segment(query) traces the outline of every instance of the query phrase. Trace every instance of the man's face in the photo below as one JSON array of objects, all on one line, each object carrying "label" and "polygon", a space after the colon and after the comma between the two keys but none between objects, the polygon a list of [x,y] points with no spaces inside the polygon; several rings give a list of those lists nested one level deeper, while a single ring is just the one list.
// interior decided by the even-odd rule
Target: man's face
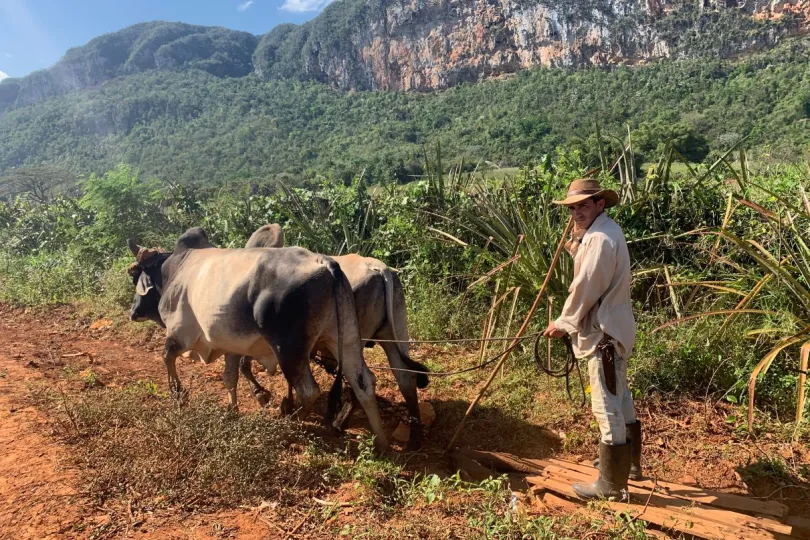
[{"label": "man's face", "polygon": [[591,198],[575,204],[567,206],[569,212],[573,217],[576,224],[576,229],[581,230],[588,229],[596,218],[605,208],[605,201],[602,199],[595,201]]}]

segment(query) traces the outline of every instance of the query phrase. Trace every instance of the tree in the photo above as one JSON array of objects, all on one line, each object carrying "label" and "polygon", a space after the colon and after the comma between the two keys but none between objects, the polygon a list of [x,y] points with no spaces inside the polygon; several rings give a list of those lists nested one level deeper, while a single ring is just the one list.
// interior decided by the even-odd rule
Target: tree
[{"label": "tree", "polygon": [[32,166],[12,169],[5,175],[0,177],[0,195],[5,195],[11,198],[19,195],[26,196],[37,203],[47,203],[58,193],[75,185],[76,181],[76,175],[69,171],[53,166]]}]

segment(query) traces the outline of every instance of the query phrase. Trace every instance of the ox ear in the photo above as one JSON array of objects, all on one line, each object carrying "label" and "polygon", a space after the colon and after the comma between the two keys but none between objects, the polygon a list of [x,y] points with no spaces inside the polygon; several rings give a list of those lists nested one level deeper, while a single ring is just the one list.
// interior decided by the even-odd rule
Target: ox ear
[{"label": "ox ear", "polygon": [[278,228],[276,229],[277,233],[276,238],[275,247],[284,247],[284,234],[283,230],[280,225],[276,224],[273,224]]},{"label": "ox ear", "polygon": [[154,288],[154,284],[152,280],[146,272],[142,272],[140,276],[136,285],[136,291],[138,295],[143,296],[147,294]]},{"label": "ox ear", "polygon": [[128,246],[131,251],[136,258],[138,254],[141,248],[142,247],[138,245],[133,238],[129,238],[128,241]]}]

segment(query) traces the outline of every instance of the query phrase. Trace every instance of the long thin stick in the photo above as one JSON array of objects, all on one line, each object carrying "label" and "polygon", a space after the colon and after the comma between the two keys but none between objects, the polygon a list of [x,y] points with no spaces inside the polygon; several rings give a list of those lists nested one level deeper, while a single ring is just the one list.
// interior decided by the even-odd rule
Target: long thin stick
[{"label": "long thin stick", "polygon": [[[504,283],[503,291],[508,291],[510,287],[510,282],[517,259],[518,252],[525,236],[521,234],[518,237],[511,258],[514,261],[509,265]],[[502,306],[499,306],[495,313],[494,319],[496,328],[499,322]]]},{"label": "long thin stick", "polygon": [[[518,299],[519,298],[520,286],[513,288],[514,292],[512,304],[508,318],[505,332],[503,336],[508,336],[511,330],[512,321]],[[504,373],[504,368],[502,365],[500,375],[502,380]]]},{"label": "long thin stick", "polygon": [[[552,369],[551,361],[552,359],[552,340],[547,340],[547,368],[550,372]],[[548,314],[547,312],[548,320],[548,326],[553,322],[553,297],[549,296],[548,299]]]},{"label": "long thin stick", "polygon": [[[531,320],[534,314],[538,308],[542,297],[551,279],[568,236],[568,234],[574,223],[573,218],[570,218],[561,237],[555,253],[543,283],[539,291],[531,308],[510,347],[516,347],[519,339],[528,327]],[[510,356],[507,352],[496,365],[494,369],[475,399],[470,405],[464,415],[445,451],[450,451],[461,433],[468,417],[496,376],[504,362]]]},{"label": "long thin stick", "polygon": [[807,377],[806,373],[808,368],[808,361],[810,358],[810,340],[802,345],[800,352],[800,369],[801,373],[798,378],[797,395],[796,424],[794,430],[793,439],[794,441],[798,440],[799,429],[802,421],[805,403],[805,386]]},{"label": "long thin stick", "polygon": [[681,319],[683,316],[679,307],[678,298],[676,293],[673,287],[673,282],[667,265],[665,264],[663,267],[664,273],[667,283],[672,304],[677,317],[677,318]]},{"label": "long thin stick", "polygon": [[483,363],[488,343],[486,339],[491,337],[491,328],[493,324],[493,319],[496,308],[496,304],[500,290],[499,291],[501,282],[498,278],[496,282],[494,293],[492,297],[491,307],[484,319],[482,330],[479,363]]}]

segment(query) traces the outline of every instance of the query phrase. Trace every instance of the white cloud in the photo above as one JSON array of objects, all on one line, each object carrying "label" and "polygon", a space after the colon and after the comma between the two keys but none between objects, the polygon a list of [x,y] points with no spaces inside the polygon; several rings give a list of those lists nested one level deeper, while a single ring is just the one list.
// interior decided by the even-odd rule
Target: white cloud
[{"label": "white cloud", "polygon": [[9,77],[5,72],[1,71],[0,72],[0,81],[2,81],[4,79]]},{"label": "white cloud", "polygon": [[305,12],[316,11],[321,9],[333,1],[334,0],[285,0],[285,2],[279,9],[292,12]]},{"label": "white cloud", "polygon": [[8,59],[12,59],[13,57],[13,55],[11,53],[5,52],[4,51],[3,56]]},{"label": "white cloud", "polygon": [[254,4],[254,0],[248,0],[242,3],[240,3],[237,7],[238,12],[243,12],[247,10]]}]

